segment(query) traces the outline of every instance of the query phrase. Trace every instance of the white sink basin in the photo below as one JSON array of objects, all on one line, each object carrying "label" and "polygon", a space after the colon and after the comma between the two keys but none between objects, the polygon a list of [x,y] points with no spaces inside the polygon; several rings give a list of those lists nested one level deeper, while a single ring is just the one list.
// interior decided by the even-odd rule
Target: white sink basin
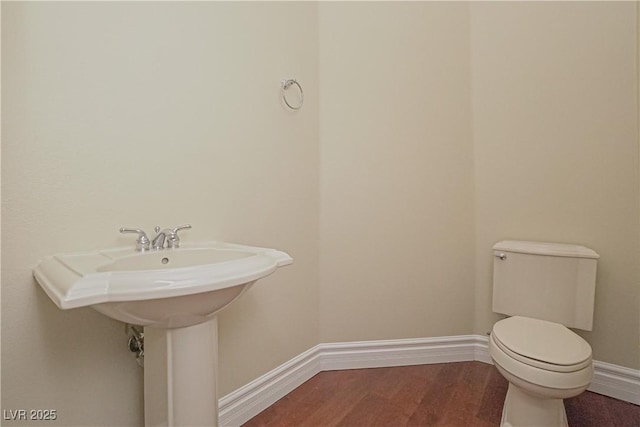
[{"label": "white sink basin", "polygon": [[292,263],[292,258],[286,253],[272,249],[247,246],[218,242],[184,243],[180,248],[136,253],[132,247],[111,249],[89,252],[63,254],[45,257],[34,270],[36,280],[59,308],[66,309],[89,306],[110,317],[131,324],[164,328],[175,328],[193,325],[207,321],[221,309],[237,298],[257,280],[270,274],[280,267]]}]

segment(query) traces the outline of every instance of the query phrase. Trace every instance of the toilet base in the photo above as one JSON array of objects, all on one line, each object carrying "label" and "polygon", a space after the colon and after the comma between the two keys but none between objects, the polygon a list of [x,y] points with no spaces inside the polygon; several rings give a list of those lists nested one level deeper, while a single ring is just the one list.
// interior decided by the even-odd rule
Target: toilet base
[{"label": "toilet base", "polygon": [[568,424],[563,399],[555,398],[548,399],[534,396],[525,392],[520,388],[509,382],[508,390],[503,408],[501,426],[506,427],[533,426],[558,427],[568,427]]}]

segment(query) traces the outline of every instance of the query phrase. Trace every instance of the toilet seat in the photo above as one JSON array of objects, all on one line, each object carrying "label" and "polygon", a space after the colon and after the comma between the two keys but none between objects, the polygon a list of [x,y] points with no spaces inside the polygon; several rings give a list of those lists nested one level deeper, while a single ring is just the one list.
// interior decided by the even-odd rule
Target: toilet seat
[{"label": "toilet seat", "polygon": [[591,348],[587,342],[579,336],[562,325],[551,322],[519,316],[515,316],[500,321],[495,324],[492,332],[492,336],[497,347],[510,357],[522,363],[536,368],[558,373],[579,371],[588,367],[592,364],[591,353]]},{"label": "toilet seat", "polygon": [[533,360],[517,355],[509,350],[505,351],[493,334],[489,338],[489,353],[496,367],[509,382],[530,390],[537,390],[538,395],[546,398],[551,397],[558,397],[563,398],[570,397],[584,391],[592,379],[593,375],[593,365],[589,358],[585,366],[579,369],[579,365],[561,366]]}]

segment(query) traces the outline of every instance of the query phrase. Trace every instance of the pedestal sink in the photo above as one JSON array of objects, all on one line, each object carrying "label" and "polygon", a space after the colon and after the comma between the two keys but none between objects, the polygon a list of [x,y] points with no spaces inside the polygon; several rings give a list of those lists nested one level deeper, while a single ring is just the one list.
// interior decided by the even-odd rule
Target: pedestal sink
[{"label": "pedestal sink", "polygon": [[292,263],[292,257],[278,250],[218,242],[184,243],[180,248],[143,252],[137,252],[132,248],[119,248],[88,252],[53,255],[42,260],[34,270],[34,277],[51,299],[62,309],[90,306],[107,316],[120,321],[145,327],[145,355],[144,390],[146,426],[218,426],[216,383],[217,355],[217,324],[216,313],[244,293],[255,281],[272,273],[279,267]]}]

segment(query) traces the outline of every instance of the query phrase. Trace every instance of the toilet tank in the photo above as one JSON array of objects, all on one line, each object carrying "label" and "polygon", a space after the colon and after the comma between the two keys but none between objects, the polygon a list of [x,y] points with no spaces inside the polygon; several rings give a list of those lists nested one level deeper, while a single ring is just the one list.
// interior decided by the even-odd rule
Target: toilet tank
[{"label": "toilet tank", "polygon": [[502,241],[495,244],[493,248],[494,259],[493,272],[493,312],[509,315],[518,315],[545,320],[584,330],[592,330],[596,276],[596,266],[599,255],[593,250],[583,246],[564,244],[521,241]]}]

